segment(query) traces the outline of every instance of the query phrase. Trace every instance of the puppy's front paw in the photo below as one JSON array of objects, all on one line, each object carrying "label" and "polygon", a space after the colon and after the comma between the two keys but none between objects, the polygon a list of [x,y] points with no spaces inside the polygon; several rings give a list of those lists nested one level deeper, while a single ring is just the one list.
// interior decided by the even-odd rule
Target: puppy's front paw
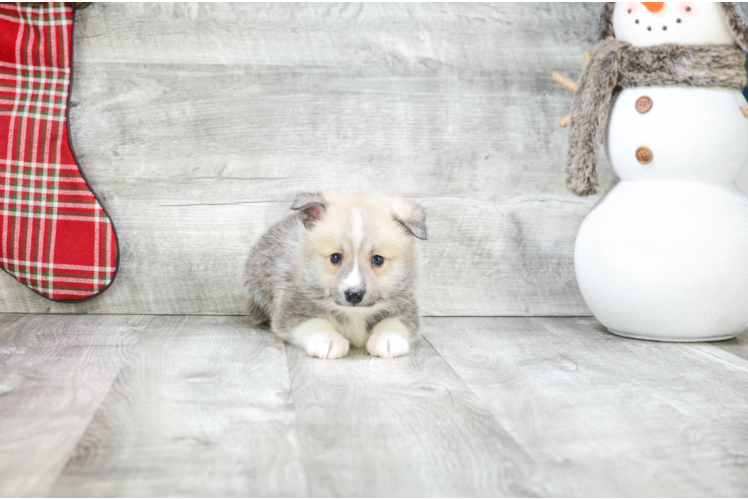
[{"label": "puppy's front paw", "polygon": [[368,352],[373,356],[385,358],[392,358],[407,355],[409,351],[410,342],[400,334],[396,332],[386,331],[382,331],[373,333],[367,342],[366,347]]},{"label": "puppy's front paw", "polygon": [[305,346],[308,356],[325,359],[336,359],[346,356],[349,351],[350,345],[349,341],[336,332],[319,332],[309,336],[306,341]]}]

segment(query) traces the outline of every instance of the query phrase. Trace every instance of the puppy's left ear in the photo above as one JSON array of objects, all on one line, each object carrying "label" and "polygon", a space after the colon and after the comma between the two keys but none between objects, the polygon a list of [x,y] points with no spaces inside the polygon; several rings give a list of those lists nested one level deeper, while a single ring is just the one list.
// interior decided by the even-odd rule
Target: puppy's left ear
[{"label": "puppy's left ear", "polygon": [[310,228],[319,220],[323,217],[327,207],[327,202],[323,194],[319,192],[314,193],[306,192],[298,194],[293,205],[291,207],[292,210],[297,210],[301,212],[300,214],[305,227]]},{"label": "puppy's left ear", "polygon": [[427,240],[426,214],[424,210],[418,205],[411,203],[404,199],[396,199],[393,204],[393,215],[396,221],[403,225],[410,233],[417,238],[423,240]]}]

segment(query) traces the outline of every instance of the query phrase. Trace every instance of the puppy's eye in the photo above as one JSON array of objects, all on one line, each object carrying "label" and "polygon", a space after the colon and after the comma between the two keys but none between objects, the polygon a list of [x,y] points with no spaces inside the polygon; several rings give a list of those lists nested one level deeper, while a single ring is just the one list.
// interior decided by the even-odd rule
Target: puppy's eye
[{"label": "puppy's eye", "polygon": [[339,264],[342,260],[342,255],[339,253],[334,253],[330,256],[330,260],[332,264]]},{"label": "puppy's eye", "polygon": [[384,262],[385,258],[380,255],[374,255],[372,258],[372,262],[373,266],[378,267],[382,266]]}]

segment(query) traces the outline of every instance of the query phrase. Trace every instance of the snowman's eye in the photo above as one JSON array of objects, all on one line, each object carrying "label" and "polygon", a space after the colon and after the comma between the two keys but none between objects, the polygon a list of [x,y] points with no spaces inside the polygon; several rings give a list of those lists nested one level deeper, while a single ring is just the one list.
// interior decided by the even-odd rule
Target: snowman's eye
[{"label": "snowman's eye", "polygon": [[691,11],[691,7],[689,6],[690,7],[686,7],[686,11],[689,12]]},{"label": "snowman's eye", "polygon": [[631,9],[628,9],[628,12],[629,14],[633,12],[632,11]]}]

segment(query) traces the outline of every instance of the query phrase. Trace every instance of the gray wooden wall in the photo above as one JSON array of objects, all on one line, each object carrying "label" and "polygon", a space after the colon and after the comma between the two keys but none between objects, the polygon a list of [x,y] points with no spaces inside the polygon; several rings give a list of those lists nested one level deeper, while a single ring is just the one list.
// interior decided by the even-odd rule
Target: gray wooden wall
[{"label": "gray wooden wall", "polygon": [[[83,168],[113,219],[120,235],[121,272],[110,290],[92,301],[75,306],[51,303],[0,273],[0,311],[241,314],[245,310],[240,274],[249,245],[264,229],[284,215],[299,190],[349,190],[404,195],[422,204],[428,211],[430,240],[423,245],[426,263],[422,287],[423,312],[428,315],[588,315],[574,278],[573,246],[578,226],[598,198],[580,199],[565,191],[561,174],[567,134],[556,122],[569,111],[571,96],[549,80],[552,69],[578,77],[582,51],[592,49],[597,4],[504,4],[96,4],[77,14],[71,124],[74,145]],[[616,181],[606,163],[604,181],[609,189]]]}]

